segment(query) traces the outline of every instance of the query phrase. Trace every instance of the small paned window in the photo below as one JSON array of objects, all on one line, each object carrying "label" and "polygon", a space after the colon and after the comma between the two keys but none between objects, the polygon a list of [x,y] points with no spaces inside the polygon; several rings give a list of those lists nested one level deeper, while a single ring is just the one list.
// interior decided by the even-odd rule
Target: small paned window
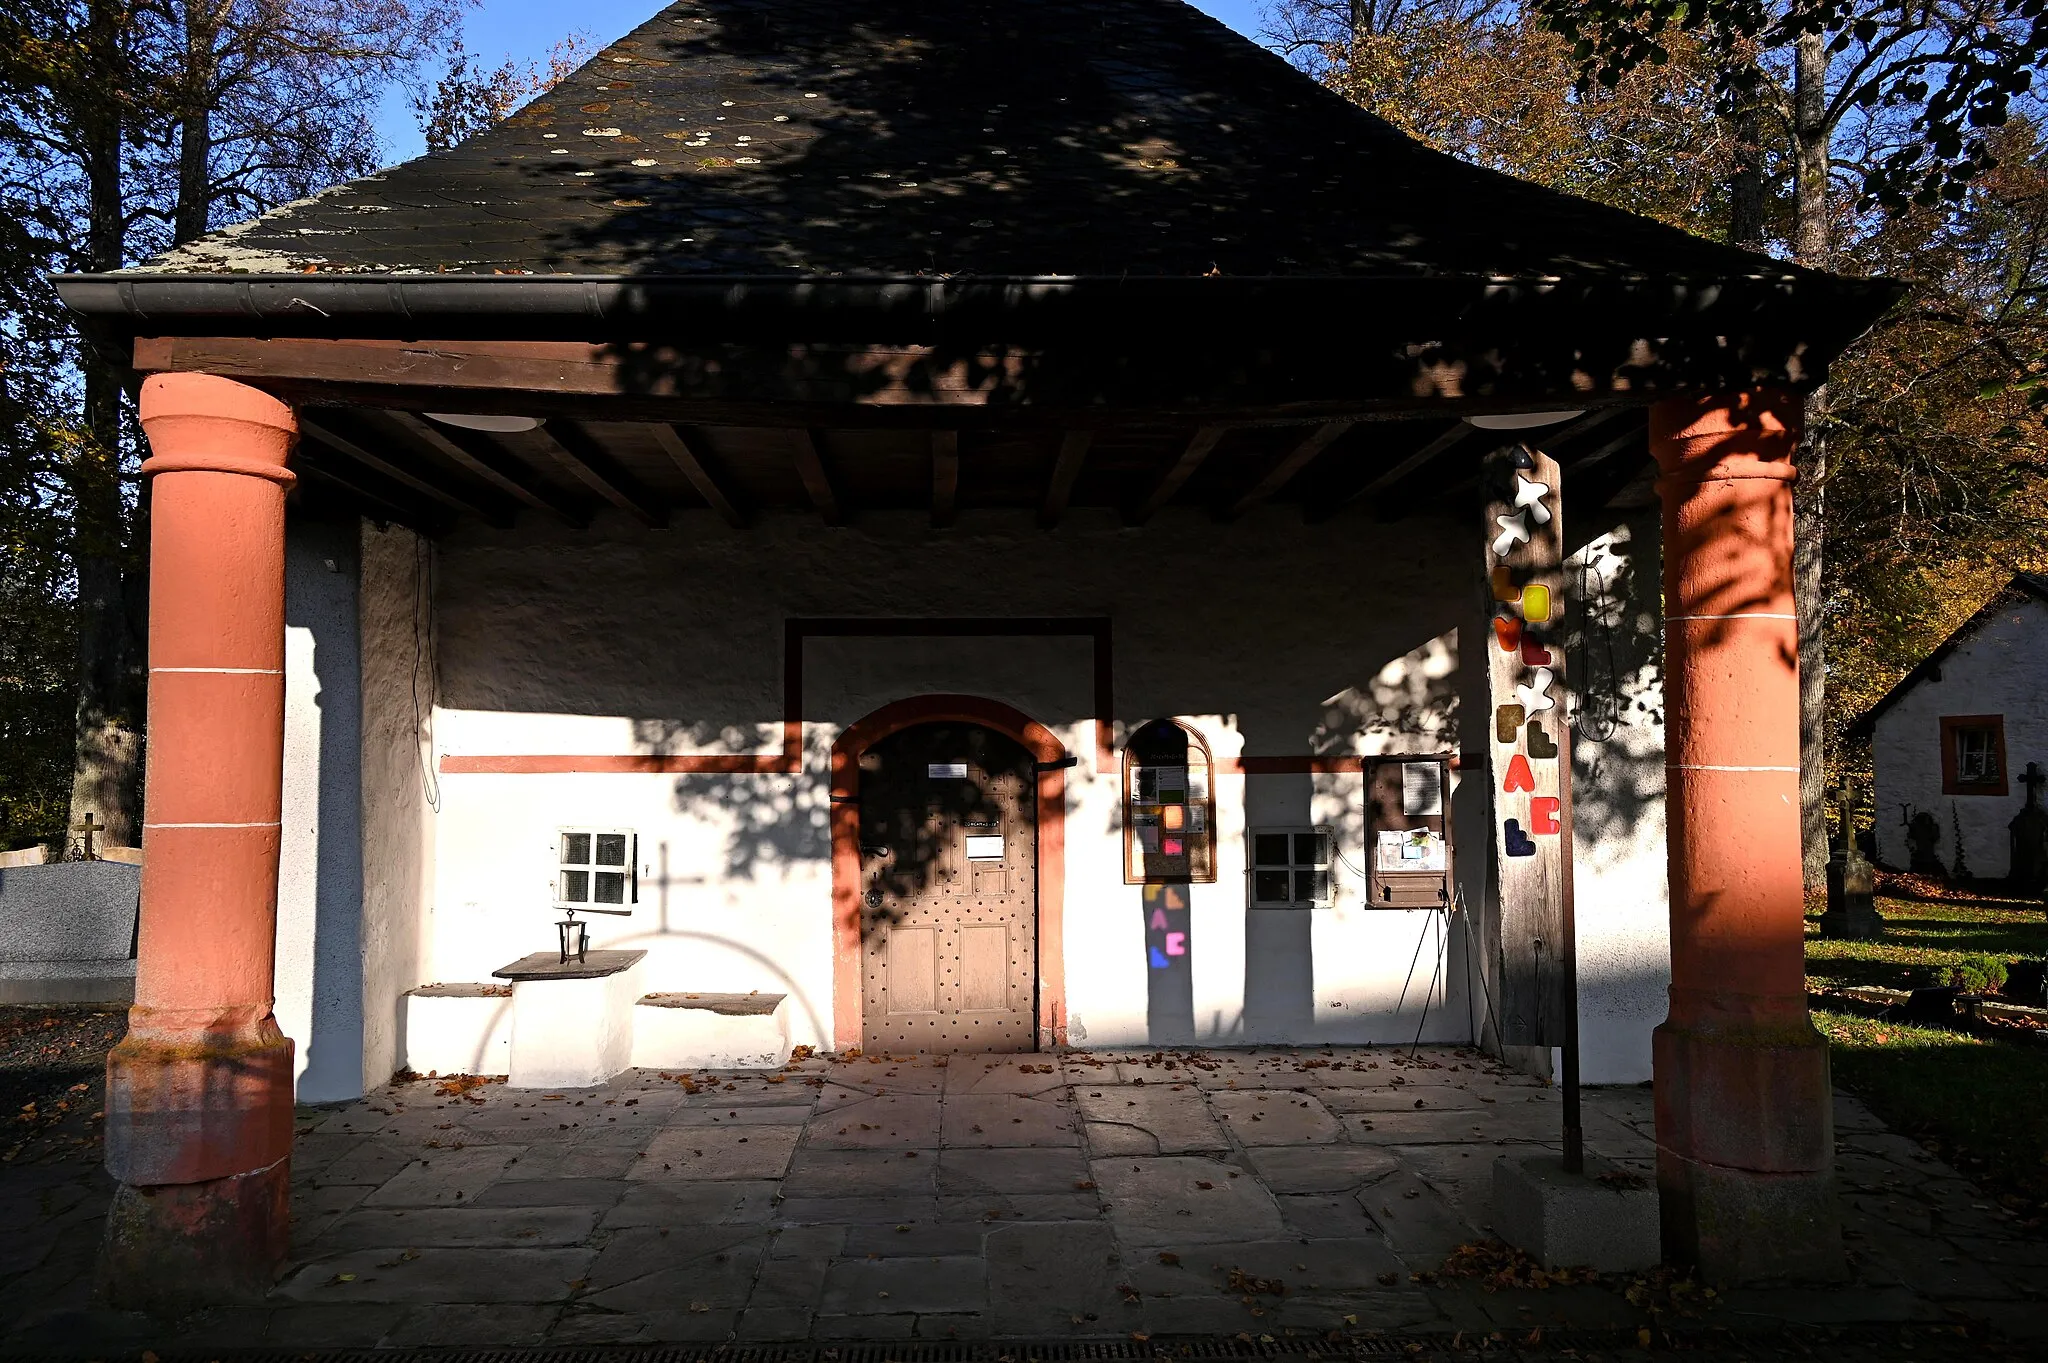
[{"label": "small paned window", "polygon": [[629,830],[596,830],[566,829],[559,831],[557,847],[556,906],[583,911],[628,914],[638,898],[637,834]]},{"label": "small paned window", "polygon": [[1215,817],[1210,756],[1201,740],[1175,721],[1157,720],[1140,727],[1127,742],[1124,757],[1126,884],[1211,883],[1215,878]]},{"label": "small paned window", "polygon": [[1250,831],[1249,905],[1256,908],[1312,908],[1329,906],[1333,899],[1333,833],[1327,828],[1256,828]]},{"label": "small paned window", "polygon": [[1994,733],[1987,728],[1957,728],[1955,735],[1957,746],[1957,780],[1964,784],[1982,784],[1998,780],[2000,773],[2000,765]]},{"label": "small paned window", "polygon": [[2003,715],[1943,716],[1940,721],[1942,752],[1943,790],[1945,794],[2006,796],[2008,791]]}]

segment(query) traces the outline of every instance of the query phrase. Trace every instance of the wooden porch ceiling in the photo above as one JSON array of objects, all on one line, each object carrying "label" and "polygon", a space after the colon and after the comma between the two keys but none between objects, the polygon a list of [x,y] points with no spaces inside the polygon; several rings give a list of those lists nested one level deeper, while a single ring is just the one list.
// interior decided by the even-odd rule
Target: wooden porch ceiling
[{"label": "wooden porch ceiling", "polygon": [[[1071,430],[993,426],[785,427],[551,418],[533,432],[496,434],[453,427],[399,407],[302,408],[299,501],[438,533],[467,518],[502,527],[534,513],[579,528],[611,510],[649,527],[664,527],[678,511],[708,510],[738,528],[763,511],[803,511],[840,525],[869,512],[919,510],[939,529],[983,508],[1028,511],[1048,530],[1077,508],[1110,509],[1135,526],[1169,507],[1195,507],[1227,522],[1269,503],[1293,505],[1313,524],[1361,506],[1384,519],[1460,505],[1475,496],[1480,457],[1512,434],[1483,431],[1447,417],[1242,424],[1131,422]],[[1562,463],[1580,505],[1600,506],[1640,471],[1647,457],[1645,408],[1607,407],[1529,435]]]}]

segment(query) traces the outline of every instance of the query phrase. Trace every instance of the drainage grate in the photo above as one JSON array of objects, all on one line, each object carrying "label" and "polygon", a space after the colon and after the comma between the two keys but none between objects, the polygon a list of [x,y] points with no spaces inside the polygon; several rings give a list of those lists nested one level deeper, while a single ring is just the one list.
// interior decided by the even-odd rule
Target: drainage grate
[{"label": "drainage grate", "polygon": [[[907,1341],[846,1343],[609,1345],[568,1348],[277,1350],[163,1350],[154,1363],[1182,1363],[1361,1363],[1389,1358],[1428,1360],[1433,1353],[1511,1359],[1582,1358],[1592,1350],[1642,1357],[1635,1327],[1619,1329],[1545,1330],[1536,1335],[1439,1332],[1350,1336],[1344,1338],[1209,1336],[1023,1341]],[[1710,1354],[1729,1349],[1728,1357],[1810,1359],[1817,1351],[1836,1358],[1869,1360],[1871,1346],[1906,1346],[1924,1341],[1971,1349],[1970,1332],[1959,1338],[1957,1326],[1920,1324],[1794,1327],[1733,1331],[1723,1328],[1658,1329],[1650,1353],[1674,1349]],[[85,1359],[135,1363],[136,1355],[97,1349],[67,1354],[3,1353],[7,1363],[74,1363]]]}]

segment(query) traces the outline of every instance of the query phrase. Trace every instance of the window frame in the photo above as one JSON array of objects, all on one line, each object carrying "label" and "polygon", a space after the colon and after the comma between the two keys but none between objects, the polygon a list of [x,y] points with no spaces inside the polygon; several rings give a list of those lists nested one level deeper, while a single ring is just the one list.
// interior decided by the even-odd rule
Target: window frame
[{"label": "window frame", "polygon": [[[551,888],[552,907],[559,910],[630,917],[639,902],[640,881],[637,830],[616,826],[564,826],[556,829]],[[623,836],[627,839],[626,860],[624,867],[627,897],[623,904],[615,906],[596,901],[578,902],[563,897],[563,872],[571,870],[582,870],[594,876],[600,871],[609,872],[620,869],[596,862],[597,839],[601,836]],[[589,836],[591,840],[590,854],[593,860],[578,862],[564,861],[564,840],[573,835]],[[590,887],[594,894],[594,881]]]},{"label": "window frame", "polygon": [[[2010,793],[2009,776],[2003,714],[1941,716],[1939,722],[1942,789],[1944,795],[2005,797]],[[1964,780],[1961,774],[1959,747],[1962,733],[1982,730],[1989,735],[1989,750],[1997,765],[1996,780]]]},{"label": "window frame", "polygon": [[[1277,824],[1248,827],[1246,833],[1245,895],[1247,909],[1302,911],[1332,907],[1336,898],[1338,858],[1335,827],[1328,825]],[[1284,867],[1288,875],[1290,894],[1285,902],[1259,898],[1256,878],[1258,871],[1283,869],[1279,863],[1260,863],[1257,858],[1257,839],[1263,835],[1288,837],[1289,860]],[[1296,883],[1295,877],[1302,871],[1322,871],[1326,877],[1327,892],[1323,897],[1304,901],[1292,893]],[[1305,835],[1318,837],[1325,860],[1315,863],[1306,863],[1293,860],[1297,845],[1294,838]]]}]

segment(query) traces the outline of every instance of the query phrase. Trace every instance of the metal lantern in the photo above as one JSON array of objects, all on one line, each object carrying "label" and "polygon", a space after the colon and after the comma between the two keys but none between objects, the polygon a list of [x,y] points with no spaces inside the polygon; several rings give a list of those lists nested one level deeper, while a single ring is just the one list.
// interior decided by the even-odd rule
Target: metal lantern
[{"label": "metal lantern", "polygon": [[587,952],[587,925],[575,918],[575,911],[570,909],[566,918],[557,922],[559,938],[560,962],[565,965],[573,958],[579,962],[585,961]]}]

